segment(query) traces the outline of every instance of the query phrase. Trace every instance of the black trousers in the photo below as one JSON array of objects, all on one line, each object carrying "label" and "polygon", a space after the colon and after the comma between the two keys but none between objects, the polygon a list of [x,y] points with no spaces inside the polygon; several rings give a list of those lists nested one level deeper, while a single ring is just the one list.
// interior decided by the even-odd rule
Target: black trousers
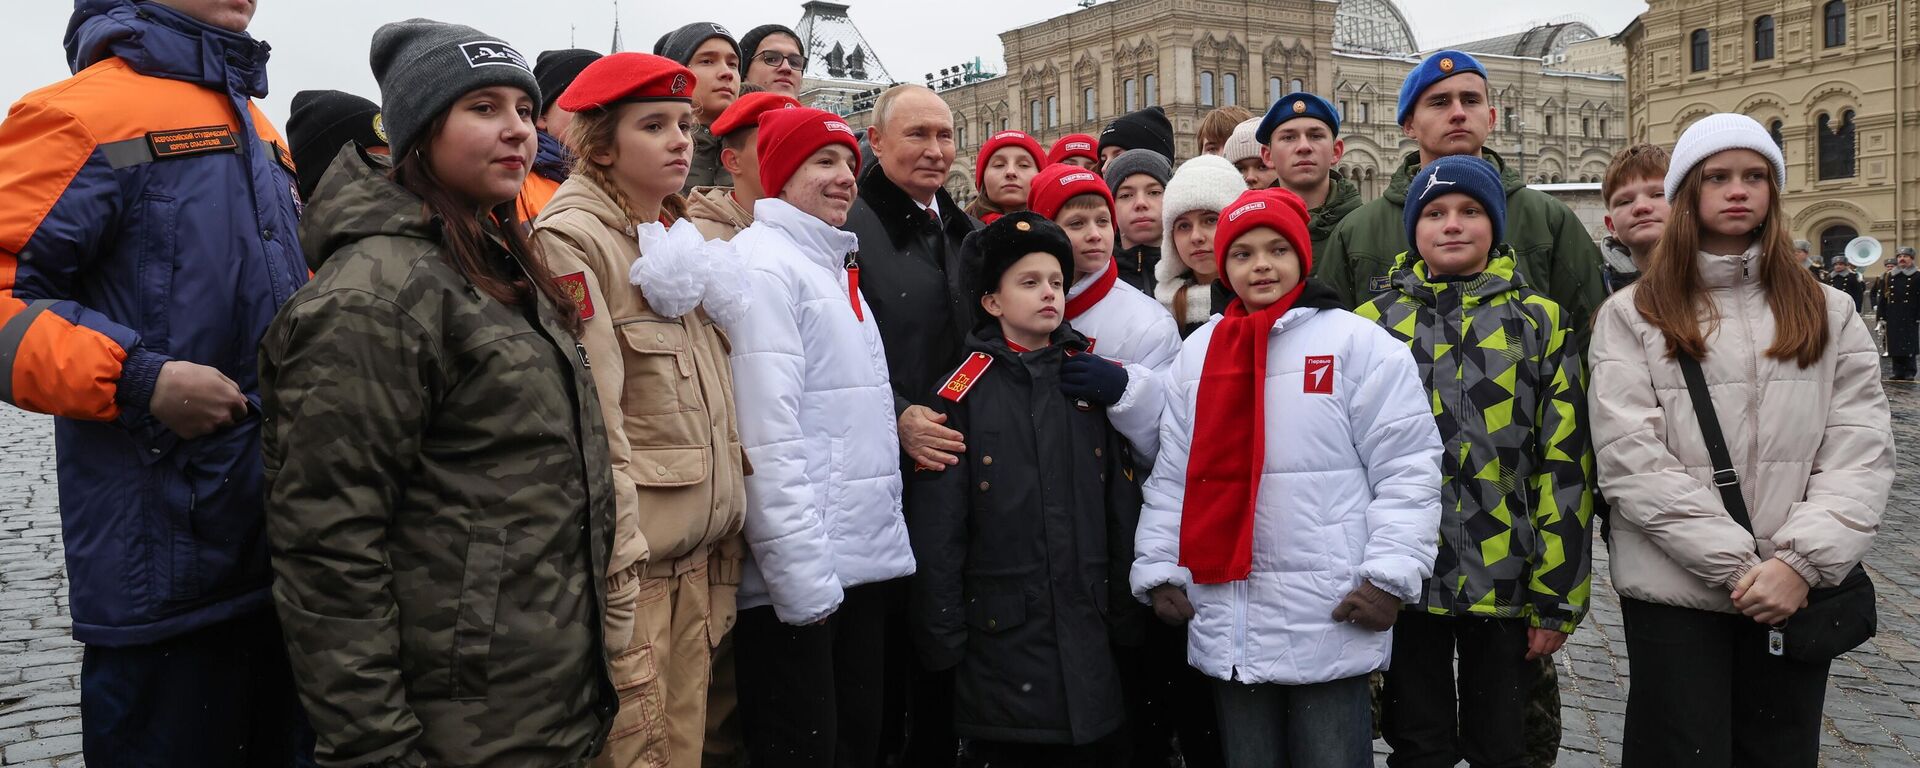
[{"label": "black trousers", "polygon": [[822,624],[798,627],[781,622],[770,605],[741,610],[734,631],[739,714],[751,764],[757,768],[870,768],[878,764],[882,715],[888,582],[848,588],[841,607]]},{"label": "black trousers", "polygon": [[312,764],[313,738],[298,702],[277,618],[270,608],[148,645],[121,647],[90,645],[84,648],[81,675],[82,746],[87,764],[130,767],[191,766],[195,768],[268,768]]},{"label": "black trousers", "polygon": [[1805,664],[1767,653],[1767,628],[1742,615],[1676,607],[1621,598],[1631,671],[1624,735],[1623,765],[1632,768],[1686,765],[1692,768],[1810,767],[1817,764],[1824,697],[1829,664]]},{"label": "black trousers", "polygon": [[1121,733],[1131,734],[1122,747],[1121,764],[1142,768],[1156,768],[1167,765],[1175,751],[1173,741],[1178,736],[1178,751],[1186,768],[1222,768],[1225,764],[1210,679],[1187,663],[1188,632],[1186,626],[1169,626],[1155,619],[1148,619],[1143,646],[1114,648],[1123,674],[1122,684],[1129,721]]},{"label": "black trousers", "polygon": [[1891,365],[1890,378],[1898,380],[1911,380],[1916,378],[1916,356],[1912,355],[1890,355]]},{"label": "black trousers", "polygon": [[[1525,711],[1529,690],[1536,679],[1535,664],[1527,661],[1527,620],[1436,615],[1411,609],[1400,614],[1393,629],[1393,651],[1382,697],[1382,733],[1392,750],[1387,763],[1395,768],[1452,767],[1463,759],[1476,768],[1525,768],[1527,762]],[[1455,680],[1455,650],[1458,654],[1459,680]]]},{"label": "black trousers", "polygon": [[1123,730],[1093,743],[1079,746],[1030,744],[976,740],[968,740],[967,757],[962,764],[968,768],[1111,768],[1122,763],[1121,754],[1126,736]]}]

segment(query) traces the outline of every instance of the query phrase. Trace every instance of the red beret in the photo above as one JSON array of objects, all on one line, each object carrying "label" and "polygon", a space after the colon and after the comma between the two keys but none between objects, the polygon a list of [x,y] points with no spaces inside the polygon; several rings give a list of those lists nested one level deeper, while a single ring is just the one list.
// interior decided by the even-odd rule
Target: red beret
[{"label": "red beret", "polygon": [[622,52],[602,57],[589,64],[555,102],[561,109],[575,113],[629,102],[658,101],[682,101],[691,103],[697,78],[688,68],[664,57],[634,52]]},{"label": "red beret", "polygon": [[714,137],[723,137],[743,128],[757,127],[759,116],[768,110],[801,108],[801,104],[794,97],[769,91],[761,91],[741,96],[733,101],[709,127]]},{"label": "red beret", "polygon": [[768,197],[778,197],[793,173],[817,151],[827,146],[839,144],[847,148],[854,157],[854,174],[859,174],[860,151],[857,137],[853,129],[837,115],[821,110],[803,107],[794,109],[777,109],[764,112],[758,118],[757,152],[762,188]]},{"label": "red beret", "polygon": [[1058,140],[1052,147],[1046,159],[1047,164],[1059,163],[1070,157],[1083,157],[1098,162],[1097,141],[1093,136],[1086,134],[1069,134]]},{"label": "red beret", "polygon": [[977,156],[974,177],[977,190],[981,189],[987,164],[995,152],[1003,148],[1016,147],[1028,152],[1037,167],[1046,165],[1045,152],[1037,140],[1024,132],[1016,130],[1008,130],[993,134],[985,143]]},{"label": "red beret", "polygon": [[1100,175],[1089,170],[1063,163],[1046,166],[1031,181],[1029,197],[1029,209],[1049,219],[1054,219],[1067,201],[1082,194],[1093,194],[1105,199],[1111,216],[1114,205],[1112,193]]},{"label": "red beret", "polygon": [[1250,231],[1263,227],[1271,228],[1289,242],[1300,261],[1300,275],[1310,274],[1312,266],[1311,240],[1308,228],[1308,212],[1303,200],[1291,191],[1282,187],[1246,191],[1221,212],[1214,239],[1217,273],[1225,276],[1224,263],[1226,254],[1233,241]]}]

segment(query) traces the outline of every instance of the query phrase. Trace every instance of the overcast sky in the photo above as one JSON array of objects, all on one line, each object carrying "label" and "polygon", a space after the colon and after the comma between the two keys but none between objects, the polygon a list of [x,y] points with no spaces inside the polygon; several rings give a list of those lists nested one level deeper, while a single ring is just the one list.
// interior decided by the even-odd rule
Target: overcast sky
[{"label": "overcast sky", "polygon": [[[262,106],[272,119],[283,126],[293,93],[308,89],[344,89],[378,101],[378,92],[366,61],[371,32],[384,22],[418,16],[464,23],[505,39],[531,58],[540,50],[576,46],[605,51],[611,41],[612,0],[262,0],[251,33],[275,46],[269,68],[271,93]],[[917,83],[924,73],[979,56],[995,71],[1001,71],[999,32],[1076,10],[1075,0],[841,0],[894,78]],[[1647,6],[1640,0],[1456,0],[1444,3],[1421,0],[1399,0],[1423,49],[1523,29],[1532,21],[1576,13],[1603,34],[1614,34]],[[0,25],[0,50],[8,51],[6,67],[0,69],[0,103],[10,104],[29,91],[68,76],[61,42],[72,4],[58,0],[7,0],[6,23]],[[739,34],[762,23],[796,24],[802,11],[796,0],[622,0],[620,25],[626,49],[646,51],[663,32],[692,21],[717,21]]]}]

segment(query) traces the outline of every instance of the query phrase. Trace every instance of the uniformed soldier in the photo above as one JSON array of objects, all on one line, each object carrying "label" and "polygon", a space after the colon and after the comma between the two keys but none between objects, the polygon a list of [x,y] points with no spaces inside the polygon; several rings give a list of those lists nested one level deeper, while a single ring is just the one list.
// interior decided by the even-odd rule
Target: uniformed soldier
[{"label": "uniformed soldier", "polygon": [[1916,375],[1915,355],[1920,352],[1920,270],[1915,269],[1915,251],[1910,247],[1901,247],[1897,252],[1895,268],[1882,278],[1879,296],[1879,316],[1886,326],[1888,356],[1892,358],[1891,379],[1897,381],[1913,381]]},{"label": "uniformed soldier", "polygon": [[1860,311],[1866,289],[1864,280],[1854,269],[1852,264],[1844,259],[1836,259],[1833,263],[1832,270],[1825,282],[1836,289],[1848,294],[1853,300],[1856,306],[1856,310]]}]

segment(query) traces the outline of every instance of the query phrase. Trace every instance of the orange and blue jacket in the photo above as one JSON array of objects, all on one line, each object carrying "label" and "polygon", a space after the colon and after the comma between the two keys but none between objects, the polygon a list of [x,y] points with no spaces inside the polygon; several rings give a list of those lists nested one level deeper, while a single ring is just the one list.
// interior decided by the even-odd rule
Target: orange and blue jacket
[{"label": "orange and blue jacket", "polygon": [[11,107],[0,127],[0,401],[55,417],[58,477],[75,638],[86,644],[143,645],[270,606],[258,418],[195,440],[182,440],[154,419],[148,407],[162,365],[177,360],[215,367],[257,404],[257,343],[277,310],[309,277],[297,240],[298,198],[289,154],[280,136],[250,100],[265,94],[266,44],[201,23],[160,5],[121,0],[77,0],[65,42],[74,76],[29,94]]}]

